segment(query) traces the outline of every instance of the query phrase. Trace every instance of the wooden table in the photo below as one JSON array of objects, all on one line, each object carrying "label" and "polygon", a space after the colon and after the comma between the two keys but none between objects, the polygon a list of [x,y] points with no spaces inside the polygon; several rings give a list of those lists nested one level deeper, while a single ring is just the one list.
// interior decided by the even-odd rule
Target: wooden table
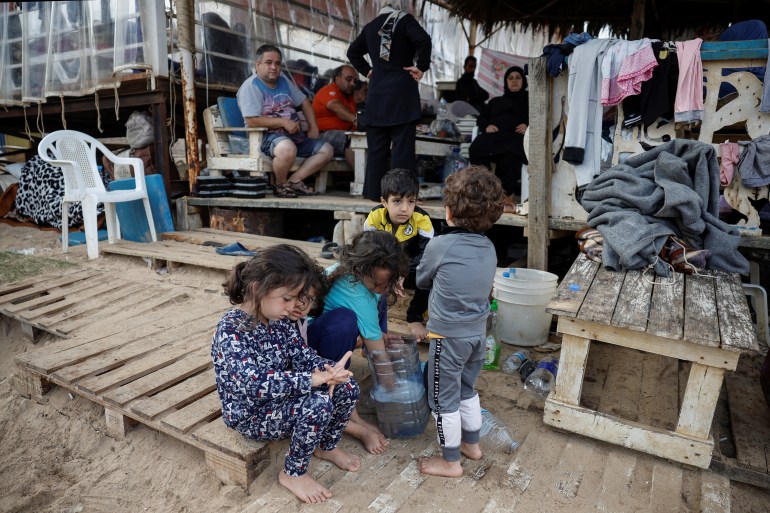
[{"label": "wooden table", "polygon": [[[615,272],[607,270],[581,254],[576,260],[545,310],[558,316],[558,330],[563,336],[560,365],[555,388],[545,402],[544,423],[562,429],[702,468],[709,468],[714,443],[709,434],[725,371],[735,371],[741,351],[758,351],[756,336],[740,278],[737,274],[707,270],[707,276],[685,276],[676,272],[671,280],[640,271]],[[580,399],[591,340],[657,354],[692,362],[675,430],[671,431],[627,420],[581,406]]]},{"label": "wooden table", "polygon": [[[350,146],[354,153],[354,181],[350,185],[350,192],[351,196],[362,196],[365,174],[368,146],[365,132],[347,132],[351,139],[351,144]],[[416,141],[416,155],[439,156],[446,156],[451,155],[451,150],[452,146],[460,146],[461,141],[453,139],[442,138],[422,135],[418,135]],[[421,197],[424,199],[429,197],[424,195],[421,189]]]}]

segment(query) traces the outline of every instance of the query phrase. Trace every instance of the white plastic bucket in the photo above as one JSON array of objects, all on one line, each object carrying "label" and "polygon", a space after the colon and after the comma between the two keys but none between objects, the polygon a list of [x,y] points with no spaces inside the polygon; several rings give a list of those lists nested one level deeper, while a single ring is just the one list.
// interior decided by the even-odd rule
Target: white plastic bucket
[{"label": "white plastic bucket", "polygon": [[552,319],[552,314],[545,312],[545,308],[556,290],[558,277],[553,274],[541,271],[526,269],[518,269],[516,279],[504,279],[502,286],[496,276],[492,295],[497,300],[498,308],[498,332],[502,342],[519,346],[537,346],[547,342]]}]

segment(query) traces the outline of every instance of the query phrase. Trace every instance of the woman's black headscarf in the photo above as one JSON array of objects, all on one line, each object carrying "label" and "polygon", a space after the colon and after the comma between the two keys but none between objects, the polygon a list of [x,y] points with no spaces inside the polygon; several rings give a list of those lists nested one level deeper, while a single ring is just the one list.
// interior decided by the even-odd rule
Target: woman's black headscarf
[{"label": "woman's black headscarf", "polygon": [[[526,76],[524,71],[521,67],[517,66],[512,66],[506,70],[503,80],[504,96],[516,95],[519,93],[526,93],[527,87],[528,85]],[[508,88],[507,79],[512,72],[518,72],[523,80],[522,88],[517,92],[513,92]]]},{"label": "woman's black headscarf", "polygon": [[[527,80],[523,69],[518,66],[512,66],[506,70],[503,81],[504,91],[504,95],[489,102],[490,116],[496,116],[506,111],[513,110],[517,123],[528,123],[528,103]],[[511,91],[508,87],[507,80],[508,76],[514,72],[519,73],[523,80],[522,88],[516,92]]]}]

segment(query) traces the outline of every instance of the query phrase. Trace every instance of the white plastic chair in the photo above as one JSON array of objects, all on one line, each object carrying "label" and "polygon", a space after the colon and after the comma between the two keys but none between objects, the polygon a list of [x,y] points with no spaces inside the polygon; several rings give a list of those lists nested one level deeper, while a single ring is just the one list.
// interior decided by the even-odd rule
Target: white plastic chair
[{"label": "white plastic chair", "polygon": [[[68,252],[68,213],[69,203],[78,202],[82,204],[88,259],[98,258],[97,204],[104,203],[109,241],[110,245],[121,236],[114,203],[131,201],[141,199],[144,205],[153,242],[157,239],[145,181],[142,159],[118,157],[97,140],[89,135],[74,130],[60,130],[52,133],[43,138],[38,147],[38,152],[41,158],[50,164],[61,168],[64,176],[65,191],[62,203],[62,235],[63,253]],[[97,149],[114,163],[128,165],[133,168],[136,187],[130,190],[106,191],[98,171],[96,157]]]}]

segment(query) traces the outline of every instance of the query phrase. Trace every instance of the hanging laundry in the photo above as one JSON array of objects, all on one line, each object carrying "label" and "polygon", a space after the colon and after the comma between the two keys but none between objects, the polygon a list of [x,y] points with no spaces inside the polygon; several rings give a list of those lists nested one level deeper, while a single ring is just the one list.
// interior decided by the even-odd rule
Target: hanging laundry
[{"label": "hanging laundry", "polygon": [[563,159],[575,165],[575,172],[578,187],[590,183],[594,176],[599,173],[600,165],[602,118],[603,110],[600,102],[601,94],[601,65],[605,52],[617,41],[608,39],[593,39],[576,48],[569,62],[568,97],[569,110],[565,133]]},{"label": "hanging laundry", "polygon": [[676,95],[679,70],[677,55],[673,52],[667,50],[665,43],[658,41],[652,43],[652,48],[658,64],[653,70],[652,78],[642,84],[640,94],[623,99],[623,109],[625,114],[624,127],[629,128],[638,124],[648,126],[655,122],[658,118],[673,119],[674,115],[674,102]]},{"label": "hanging laundry", "polygon": [[770,184],[770,135],[765,135],[752,140],[738,143],[745,148],[739,163],[739,170],[742,185],[750,188],[761,187]]},{"label": "hanging laundry", "polygon": [[723,186],[727,186],[731,184],[734,174],[734,166],[738,164],[741,156],[741,147],[736,143],[731,143],[729,141],[720,144],[720,152],[721,156],[720,161],[720,184]]},{"label": "hanging laundry", "polygon": [[688,123],[703,120],[703,73],[700,49],[702,41],[699,37],[692,40],[681,42],[676,42],[677,55],[679,68],[679,74],[675,104],[675,121]]},{"label": "hanging laundry", "polygon": [[601,96],[602,104],[606,106],[613,106],[618,104],[626,97],[639,94],[641,90],[641,84],[652,77],[653,70],[658,64],[653,52],[650,39],[646,38],[640,40],[632,41],[619,40],[605,53],[602,63],[602,91]]}]

